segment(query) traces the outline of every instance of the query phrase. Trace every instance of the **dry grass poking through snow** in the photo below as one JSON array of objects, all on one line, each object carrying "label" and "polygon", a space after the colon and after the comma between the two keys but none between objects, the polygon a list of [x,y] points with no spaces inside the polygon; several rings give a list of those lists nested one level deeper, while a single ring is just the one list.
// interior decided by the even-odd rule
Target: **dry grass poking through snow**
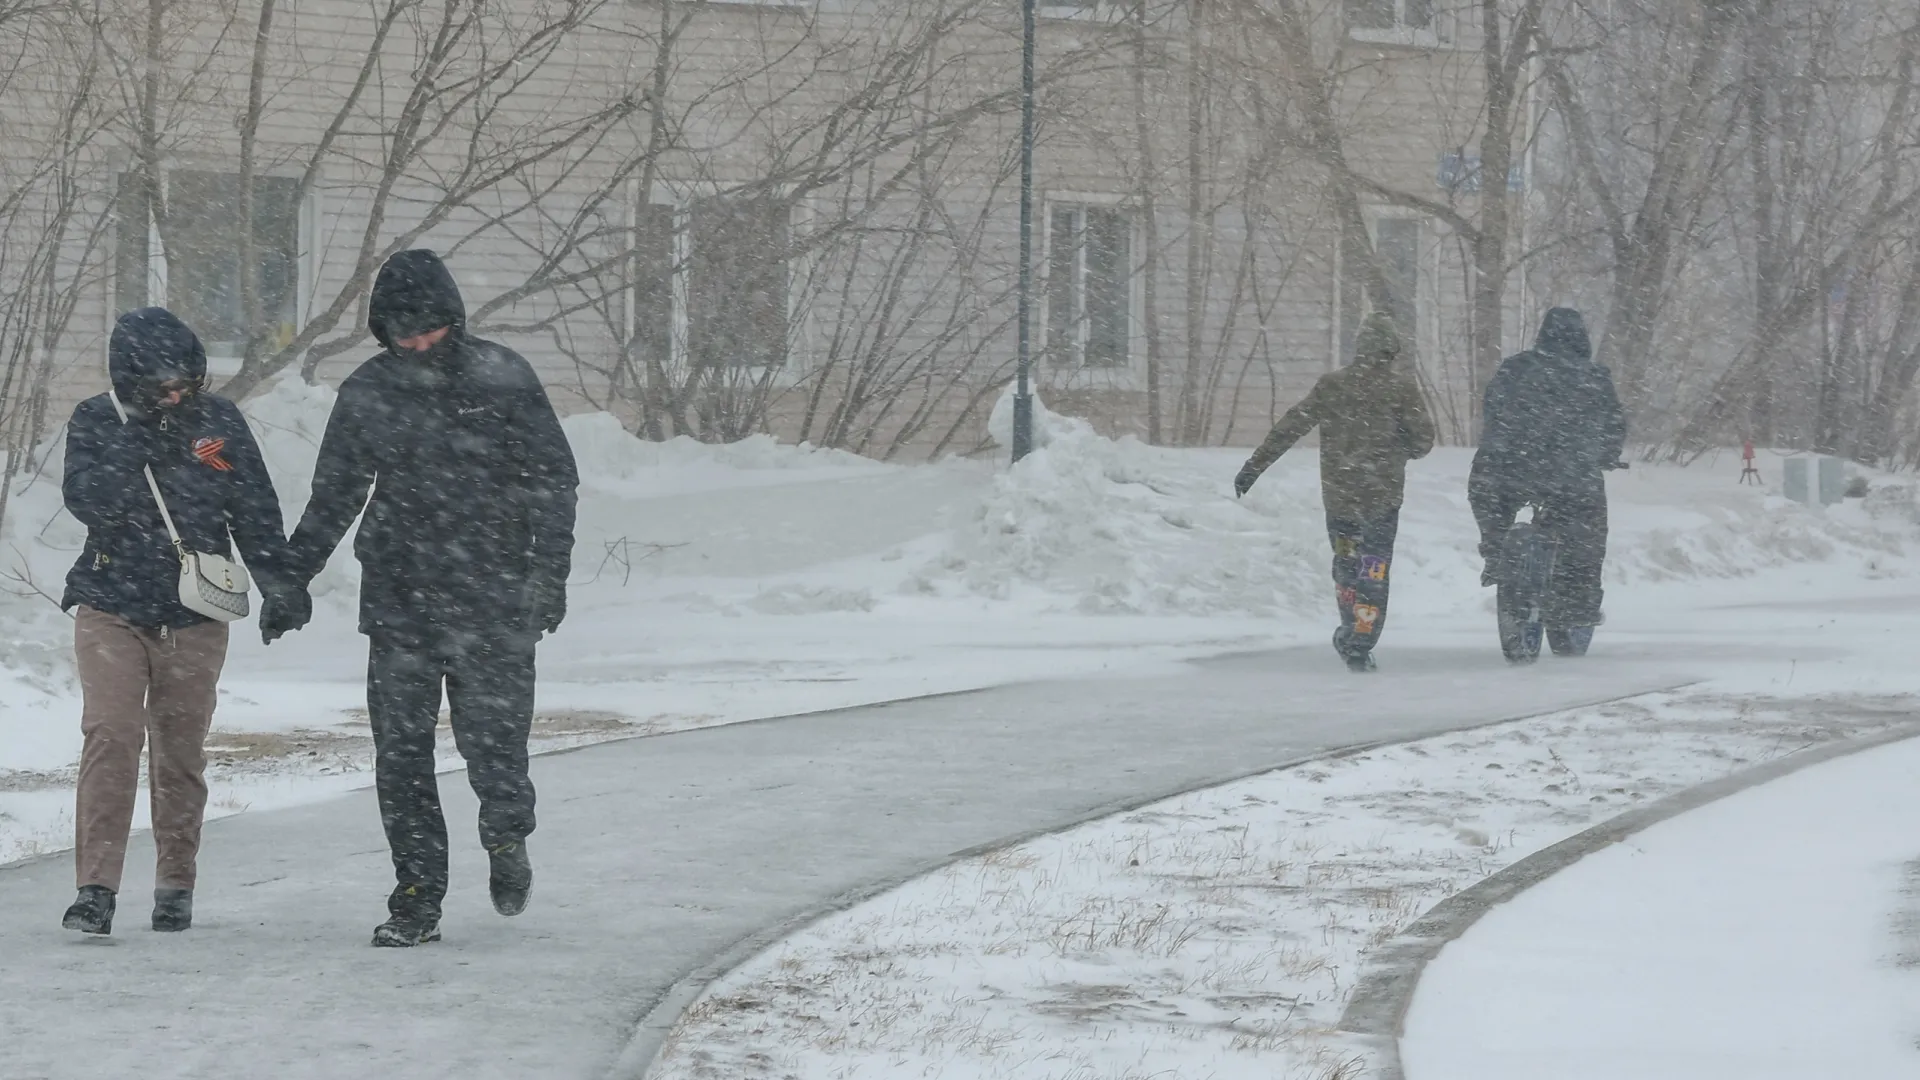
[{"label": "dry grass poking through snow", "polygon": [[820,923],[755,958],[713,987],[680,1022],[651,1075],[658,1079],[1016,1077],[1026,1080],[1357,1080],[1368,1073],[1364,1054],[1332,1032],[1367,954],[1442,899],[1535,851],[1648,800],[1829,740],[1874,731],[1908,719],[1911,699],[1782,700],[1667,694],[1327,760],[1169,801],[953,865]]}]

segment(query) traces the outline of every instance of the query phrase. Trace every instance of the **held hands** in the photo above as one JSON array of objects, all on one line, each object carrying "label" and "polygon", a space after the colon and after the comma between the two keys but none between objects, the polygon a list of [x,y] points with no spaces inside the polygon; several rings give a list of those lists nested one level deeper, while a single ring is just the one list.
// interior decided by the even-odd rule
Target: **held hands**
[{"label": "held hands", "polygon": [[305,588],[283,585],[263,587],[264,600],[259,620],[263,644],[270,644],[286,633],[301,629],[311,620],[313,609],[311,597]]}]

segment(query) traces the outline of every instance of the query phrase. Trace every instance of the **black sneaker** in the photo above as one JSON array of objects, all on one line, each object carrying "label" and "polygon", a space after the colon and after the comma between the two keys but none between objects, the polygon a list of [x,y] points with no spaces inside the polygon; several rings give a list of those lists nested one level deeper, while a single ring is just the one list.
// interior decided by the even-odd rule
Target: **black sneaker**
[{"label": "black sneaker", "polygon": [[1371,673],[1377,671],[1377,664],[1370,652],[1364,653],[1350,653],[1345,656],[1345,661],[1349,670],[1356,673]]},{"label": "black sneaker", "polygon": [[515,841],[497,845],[489,850],[491,866],[490,881],[491,898],[496,911],[503,916],[515,916],[524,911],[529,901],[533,878],[533,872],[524,841]]},{"label": "black sneaker", "polygon": [[116,906],[116,894],[103,886],[91,885],[79,888],[76,901],[66,910],[62,924],[64,928],[94,935],[109,935]]},{"label": "black sneaker", "polygon": [[169,888],[155,888],[155,903],[152,916],[152,929],[157,932],[177,932],[189,929],[192,923],[193,892],[189,889]]},{"label": "black sneaker", "polygon": [[403,948],[417,946],[441,940],[437,914],[426,912],[407,912],[394,915],[374,929],[372,946],[386,948]]}]

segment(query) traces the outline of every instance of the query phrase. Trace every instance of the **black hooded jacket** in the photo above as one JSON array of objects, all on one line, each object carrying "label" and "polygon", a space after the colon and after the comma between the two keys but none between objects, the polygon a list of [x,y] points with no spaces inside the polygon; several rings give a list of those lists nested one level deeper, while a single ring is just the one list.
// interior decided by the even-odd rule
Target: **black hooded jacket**
[{"label": "black hooded jacket", "polygon": [[207,367],[203,346],[190,329],[165,308],[144,308],[121,315],[109,340],[109,371],[113,392],[129,412],[124,425],[109,393],[86,399],[76,407],[68,427],[63,482],[64,505],[89,530],[83,552],[68,576],[63,608],[85,605],[147,629],[177,629],[208,621],[178,602],[180,565],[142,472],[150,447],[157,459],[155,474],[185,545],[195,550],[230,557],[235,540],[251,574],[263,588],[290,580],[281,510],[260,451],[241,413],[231,401],[201,391],[172,408],[157,408],[153,389],[162,381],[184,379],[203,386]]},{"label": "black hooded jacket", "polygon": [[[434,252],[410,249],[390,258],[376,278],[369,304],[369,329],[386,350],[365,362],[342,384],[322,441],[308,505],[290,544],[302,582],[319,573],[357,515],[365,511],[354,547],[362,566],[360,630],[411,644],[430,644],[452,635],[532,632],[531,591],[542,585],[563,583],[570,571],[578,478],[572,451],[532,365],[511,349],[466,335],[464,303],[450,272]],[[446,340],[425,354],[398,348],[394,341],[444,326],[451,328]]]},{"label": "black hooded jacket", "polygon": [[1620,458],[1628,426],[1607,368],[1593,362],[1590,340],[1581,315],[1569,307],[1548,310],[1533,349],[1505,359],[1484,395],[1483,434],[1472,468],[1476,476],[1530,496],[1587,490],[1600,483],[1605,468]]}]

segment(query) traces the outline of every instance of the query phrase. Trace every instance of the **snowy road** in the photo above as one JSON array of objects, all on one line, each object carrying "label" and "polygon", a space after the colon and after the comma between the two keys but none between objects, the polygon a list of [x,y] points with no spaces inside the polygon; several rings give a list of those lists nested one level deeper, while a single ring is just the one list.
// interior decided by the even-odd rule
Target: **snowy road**
[{"label": "snowy road", "polygon": [[1920,971],[1916,971],[1915,819],[1920,816],[1920,740],[1911,740],[1808,769],[1696,809],[1588,856],[1482,918],[1426,968],[1409,1014],[1401,1052],[1409,1080],[1614,1080],[1672,1080],[1710,1076],[1787,1080],[1811,1077],[1899,1077],[1920,1074]]},{"label": "snowy road", "polygon": [[540,875],[533,908],[517,921],[500,920],[486,907],[483,859],[472,840],[473,804],[458,776],[442,778],[459,838],[443,944],[402,954],[367,948],[391,872],[369,791],[297,809],[225,819],[209,826],[196,930],[181,937],[157,937],[143,926],[152,855],[144,837],[136,838],[117,936],[86,940],[57,929],[73,880],[67,855],[0,871],[0,1043],[9,1080],[67,1077],[590,1077],[614,1060],[637,1020],[674,980],[739,939],[864,885],[901,879],[974,845],[1083,819],[1115,805],[1265,769],[1320,750],[1540,712],[1675,685],[1712,663],[1668,648],[1623,646],[1585,662],[1511,671],[1477,641],[1474,648],[1398,650],[1390,673],[1358,680],[1330,665],[1320,648],[1202,662],[1171,676],[1018,686],[946,698],[636,740],[540,759],[541,828],[532,845]]}]

